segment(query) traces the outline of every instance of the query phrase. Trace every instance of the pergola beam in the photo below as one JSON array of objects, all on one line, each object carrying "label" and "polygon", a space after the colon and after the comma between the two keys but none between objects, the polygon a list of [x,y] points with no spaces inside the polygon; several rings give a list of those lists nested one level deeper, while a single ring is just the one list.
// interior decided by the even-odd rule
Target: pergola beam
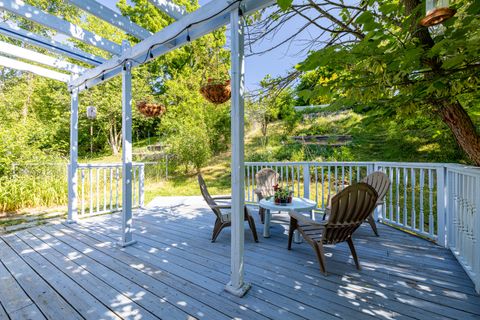
[{"label": "pergola beam", "polygon": [[187,14],[186,9],[168,0],[147,0],[160,10],[165,13],[169,16],[176,20],[180,19]]},{"label": "pergola beam", "polygon": [[142,40],[152,35],[153,34],[149,31],[132,22],[130,19],[119,14],[107,7],[101,4],[94,0],[65,0],[73,5],[103,20],[114,26],[115,26],[131,35],[132,35]]},{"label": "pergola beam", "polygon": [[[94,86],[107,80],[119,74],[122,70],[122,66],[125,61],[130,61],[132,64],[132,68],[148,61],[154,58],[165,54],[221,27],[229,23],[230,19],[230,12],[239,9],[240,2],[231,2],[231,0],[216,0],[208,3],[204,6],[186,16],[182,19],[171,24],[155,34],[127,50],[121,56],[113,58],[98,67],[89,70],[68,84],[71,89],[77,87],[81,90]],[[275,3],[275,0],[245,0],[241,2],[242,4],[242,9],[244,16]]]},{"label": "pergola beam", "polygon": [[33,65],[12,59],[2,56],[0,56],[0,65],[8,68],[17,70],[22,71],[30,72],[47,78],[53,79],[64,82],[68,82],[70,79],[70,75],[58,72],[41,67]]},{"label": "pergola beam", "polygon": [[104,58],[85,52],[69,45],[64,44],[54,40],[44,37],[7,23],[0,22],[0,33],[11,38],[16,39],[29,44],[46,49],[48,50],[86,63],[95,66],[99,65],[106,61]]},{"label": "pergola beam", "polygon": [[85,43],[114,54],[121,54],[121,46],[109,40],[103,38],[67,21],[45,12],[35,7],[29,5],[19,0],[2,0],[0,3],[0,9],[3,9],[29,20],[36,22],[70,37],[77,39]]},{"label": "pergola beam", "polygon": [[11,44],[6,42],[0,41],[0,52],[10,56],[13,56],[52,67],[72,73],[79,74],[85,71],[86,69],[77,65],[68,62],[62,59],[59,59],[49,56],[27,49]]}]

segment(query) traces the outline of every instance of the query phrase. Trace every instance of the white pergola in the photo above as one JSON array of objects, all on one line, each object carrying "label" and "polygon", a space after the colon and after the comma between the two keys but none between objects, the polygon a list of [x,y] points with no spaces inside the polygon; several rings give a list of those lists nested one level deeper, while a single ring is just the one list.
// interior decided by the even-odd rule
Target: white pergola
[{"label": "white pergola", "polygon": [[[68,37],[76,39],[106,52],[112,57],[108,60],[86,52],[75,47],[22,29],[12,22],[0,22],[0,34],[33,46],[45,49],[52,53],[88,64],[93,68],[84,68],[57,56],[46,55],[5,42],[0,41],[0,65],[13,69],[30,72],[49,78],[67,83],[71,96],[70,143],[70,160],[68,176],[68,222],[75,223],[78,217],[77,198],[78,138],[78,119],[79,93],[120,74],[122,75],[122,167],[123,171],[122,238],[119,244],[124,247],[135,243],[132,231],[132,132],[131,69],[182,46],[229,23],[231,34],[231,83],[232,87],[231,114],[232,157],[231,166],[232,206],[231,259],[231,280],[226,286],[227,291],[238,296],[243,296],[251,286],[244,282],[244,212],[244,24],[244,16],[273,4],[276,0],[213,0],[190,14],[182,7],[168,0],[149,0],[154,6],[174,19],[175,22],[154,34],[107,7],[94,0],[66,0],[71,4],[101,19],[135,37],[142,41],[132,47],[125,39],[120,45],[64,20],[18,0],[2,0],[0,4],[0,9],[40,24]],[[32,61],[34,65],[14,58]]]}]

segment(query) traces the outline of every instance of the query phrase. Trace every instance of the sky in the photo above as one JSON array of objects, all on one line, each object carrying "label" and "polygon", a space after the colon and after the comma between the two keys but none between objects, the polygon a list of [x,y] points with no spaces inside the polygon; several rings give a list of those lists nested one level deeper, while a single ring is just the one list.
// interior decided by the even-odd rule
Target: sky
[{"label": "sky", "polygon": [[[275,76],[284,75],[299,62],[303,61],[305,57],[305,54],[298,55],[295,51],[284,46],[260,56],[258,55],[247,57],[245,63],[245,78],[247,90],[254,90],[258,87],[258,83],[268,74]],[[261,51],[271,47],[272,43],[271,41],[264,41],[262,44],[253,46],[251,51]],[[119,0],[98,0],[103,4],[117,11],[118,11],[115,5]],[[289,22],[288,28],[295,28],[299,29],[303,22],[301,17],[297,19]],[[211,0],[199,0],[200,5],[203,5]]]}]

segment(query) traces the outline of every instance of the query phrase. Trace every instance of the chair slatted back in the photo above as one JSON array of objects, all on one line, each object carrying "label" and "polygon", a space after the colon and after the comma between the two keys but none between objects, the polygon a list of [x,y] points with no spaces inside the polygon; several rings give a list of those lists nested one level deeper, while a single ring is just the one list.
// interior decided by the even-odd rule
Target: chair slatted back
[{"label": "chair slatted back", "polygon": [[373,210],[378,199],[378,195],[374,188],[365,183],[361,182],[347,187],[335,195],[332,199],[332,205],[330,214],[322,238],[322,242],[326,244],[334,244],[340,242],[346,241],[352,234],[365,220]]},{"label": "chair slatted back", "polygon": [[202,195],[204,199],[215,214],[221,221],[222,217],[222,214],[220,210],[220,209],[213,207],[217,205],[217,204],[208,191],[208,189],[204,180],[201,174],[199,172],[198,177],[198,181]]},{"label": "chair slatted back", "polygon": [[274,195],[274,191],[273,186],[277,184],[279,179],[279,174],[274,170],[270,168],[264,168],[255,174],[255,178],[256,182],[257,190],[259,190],[264,198],[270,197]]},{"label": "chair slatted back", "polygon": [[378,198],[377,203],[382,203],[386,194],[389,189],[391,182],[387,175],[383,172],[379,171],[376,171],[366,177],[361,181],[371,186],[375,189],[378,195]]}]

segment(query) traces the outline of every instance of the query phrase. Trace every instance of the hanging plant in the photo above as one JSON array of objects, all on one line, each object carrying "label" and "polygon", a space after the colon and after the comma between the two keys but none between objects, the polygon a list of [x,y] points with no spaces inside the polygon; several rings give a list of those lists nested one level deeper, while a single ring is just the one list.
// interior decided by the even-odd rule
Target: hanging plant
[{"label": "hanging plant", "polygon": [[426,16],[421,19],[420,23],[422,26],[429,27],[439,24],[449,19],[455,15],[456,11],[455,9],[449,7],[449,0],[426,0]]},{"label": "hanging plant", "polygon": [[[219,48],[215,48],[209,56],[207,64],[211,67],[205,68],[205,72],[203,76],[203,84],[201,85],[200,92],[205,99],[212,103],[218,105],[227,102],[231,97],[231,90],[230,79],[228,71],[226,67],[226,63],[222,62],[220,55]],[[209,77],[207,81],[206,72],[207,69],[212,70],[215,77]],[[223,66],[224,70],[219,70]]]},{"label": "hanging plant", "polygon": [[209,78],[206,84],[203,85],[200,89],[201,93],[205,99],[214,104],[221,104],[227,102],[231,97],[231,89],[230,80],[215,79]]},{"label": "hanging plant", "polygon": [[147,117],[157,117],[161,116],[166,112],[166,108],[164,105],[144,100],[141,100],[136,103],[137,110],[143,115]]}]

